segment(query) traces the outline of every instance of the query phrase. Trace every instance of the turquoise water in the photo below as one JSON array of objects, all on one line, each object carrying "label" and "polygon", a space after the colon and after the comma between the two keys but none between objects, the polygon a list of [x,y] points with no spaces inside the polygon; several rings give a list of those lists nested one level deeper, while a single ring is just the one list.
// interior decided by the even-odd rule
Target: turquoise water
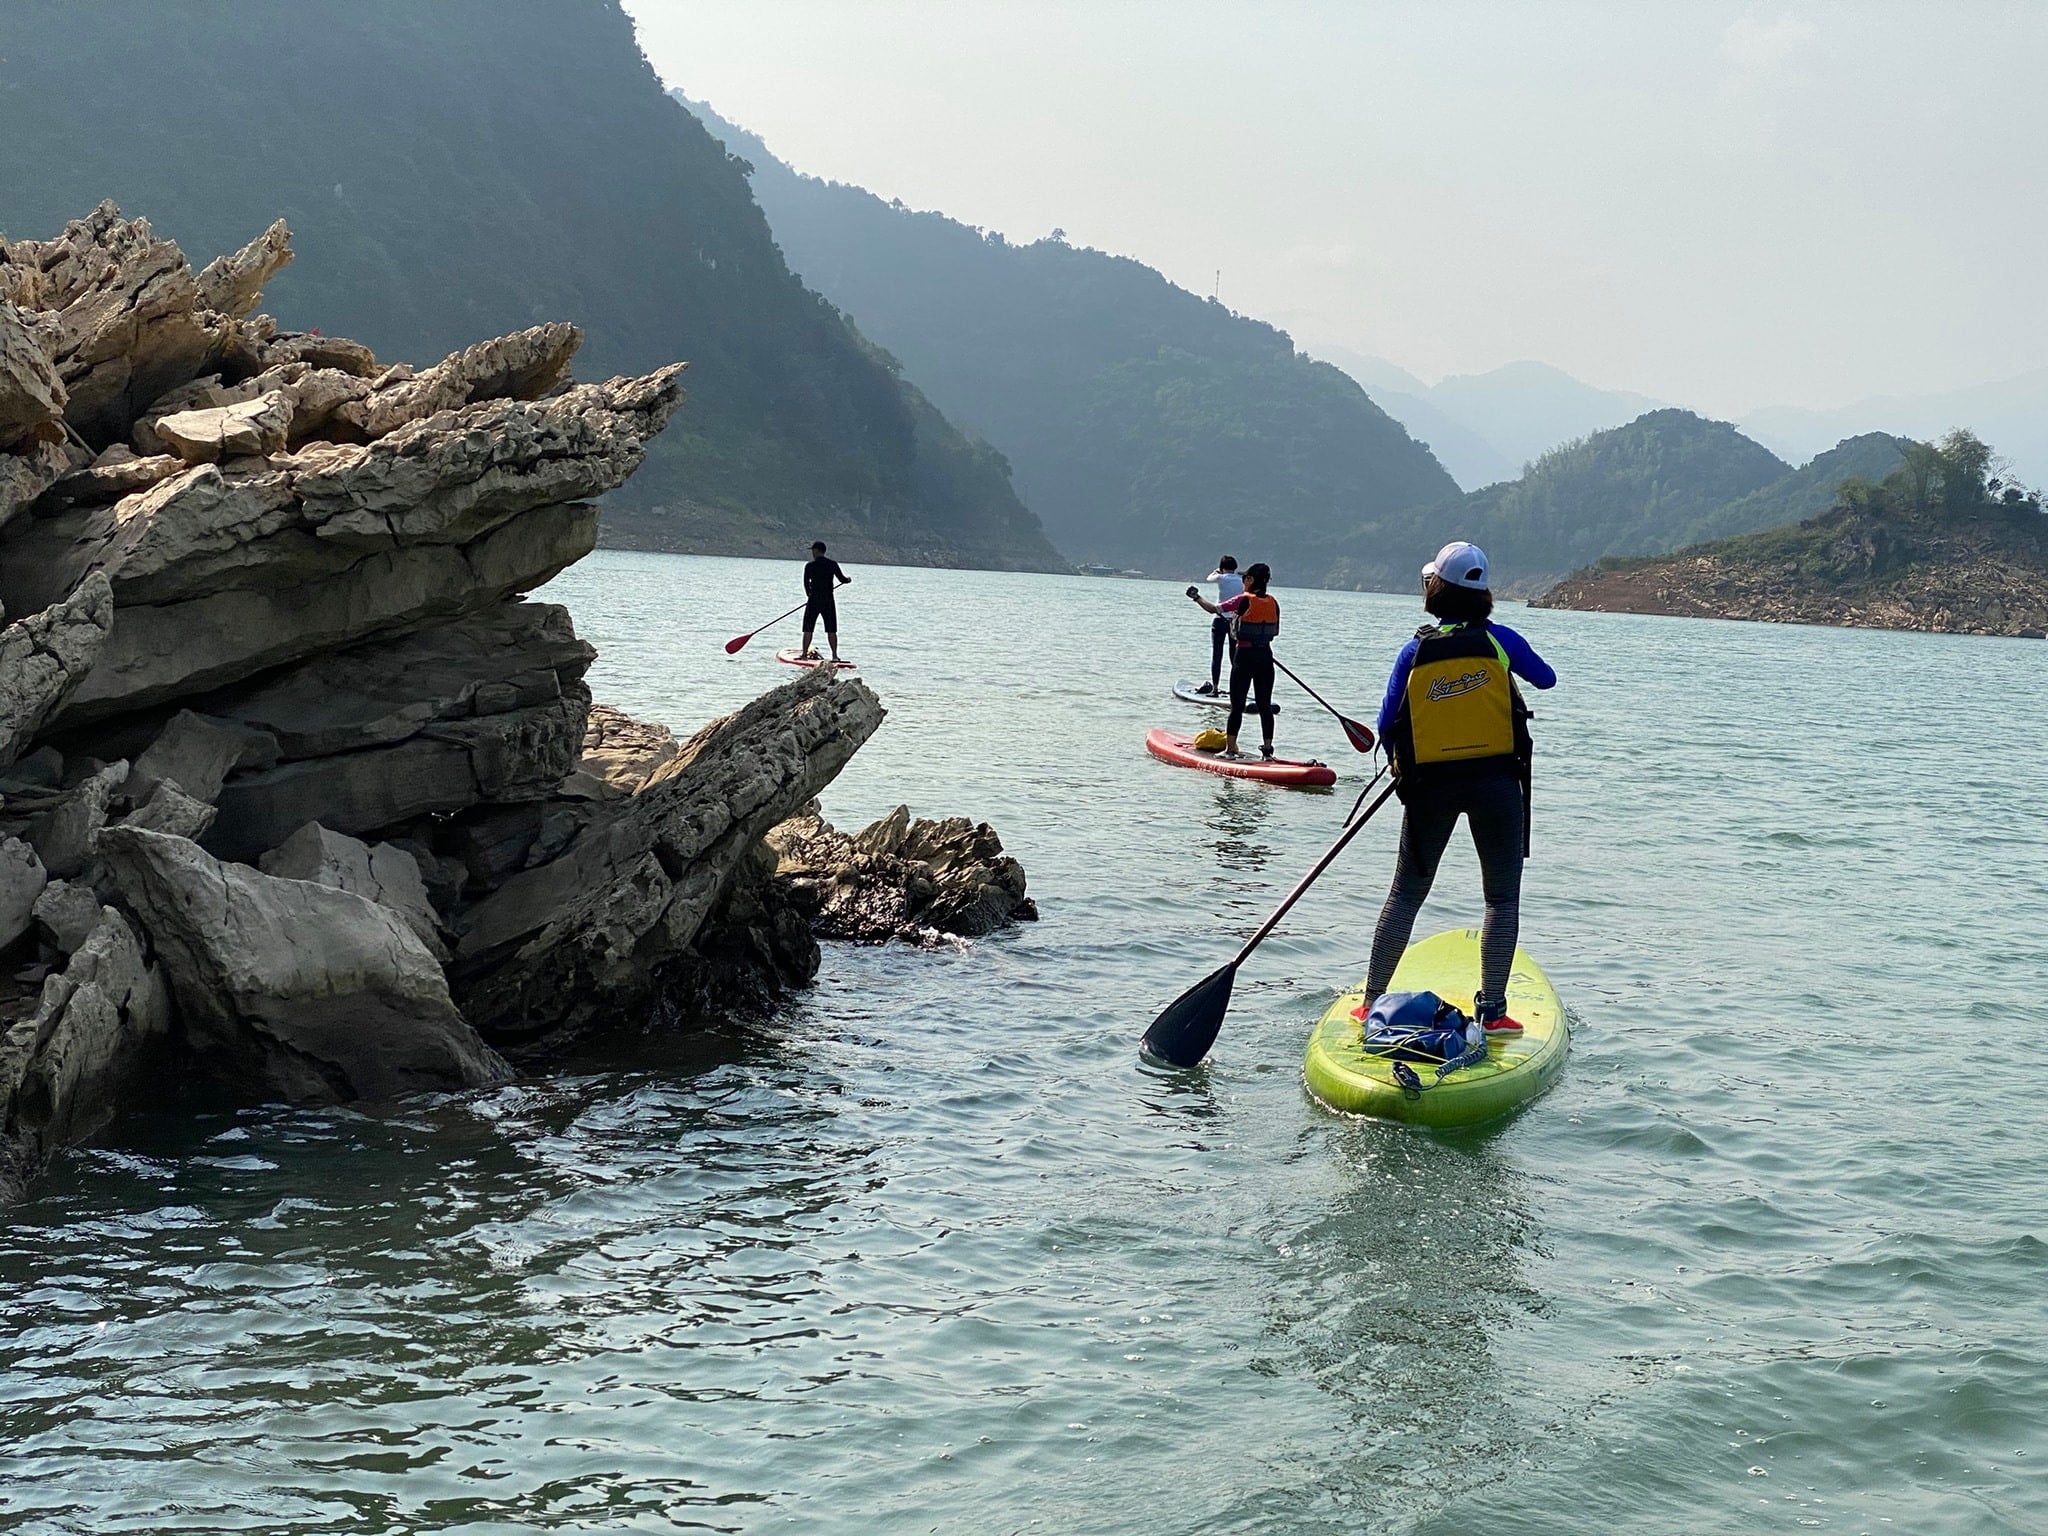
[{"label": "turquoise water", "polygon": [[[1206,662],[1206,621],[1170,584],[863,568],[841,600],[846,644],[892,714],[826,799],[843,825],[892,807],[990,819],[1026,865],[1046,920],[957,950],[832,949],[813,993],[732,1036],[622,1034],[568,1076],[384,1113],[217,1111],[130,1123],[115,1148],[73,1154],[0,1229],[0,1528],[25,1530],[1079,1532],[2018,1532],[2048,1529],[2048,1362],[2041,1174],[2048,765],[2041,643],[1509,611],[1566,680],[1539,702],[1540,781],[1524,931],[1575,1013],[1575,1057],[1550,1096],[1494,1128],[1443,1137],[1329,1116],[1304,1095],[1299,1052],[1326,1001],[1361,972],[1396,828],[1372,825],[1248,968],[1215,1055],[1192,1076],[1141,1069],[1134,1040],[1160,1005],[1225,956],[1332,837],[1363,780],[1336,730],[1286,693],[1280,745],[1343,761],[1334,795],[1262,790],[1151,762],[1142,731],[1195,716],[1166,690]],[[600,648],[597,695],[686,729],[778,680],[773,631],[729,661],[719,643],[791,602],[796,566],[600,553],[549,588]],[[1284,652],[1317,687],[1366,715],[1417,604],[1390,596],[1285,592]],[[1476,866],[1460,839],[1424,929],[1477,921]]]}]

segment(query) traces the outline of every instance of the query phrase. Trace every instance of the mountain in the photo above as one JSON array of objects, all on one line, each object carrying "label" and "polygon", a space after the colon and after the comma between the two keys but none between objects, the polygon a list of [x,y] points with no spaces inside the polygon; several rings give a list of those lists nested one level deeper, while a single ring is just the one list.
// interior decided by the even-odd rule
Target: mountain
[{"label": "mountain", "polygon": [[807,178],[776,159],[758,139],[694,103],[692,109],[752,167],[753,189],[791,265],[901,361],[942,411],[985,437],[1008,458],[1017,488],[1064,552],[1078,560],[1194,575],[1224,550],[1273,563],[1280,582],[1301,581],[1308,558],[1333,531],[1371,516],[1457,494],[1456,481],[1342,371],[1298,354],[1287,334],[1176,287],[1144,264],[1048,238],[1021,246],[933,212],[916,212],[859,188]]},{"label": "mountain", "polygon": [[148,215],[193,251],[233,250],[280,215],[293,226],[302,255],[269,289],[282,324],[357,336],[381,352],[447,349],[545,320],[572,319],[586,330],[580,374],[638,373],[677,356],[691,360],[690,401],[639,475],[605,507],[608,539],[667,548],[796,556],[815,534],[848,558],[1050,568],[1063,564],[1012,490],[1001,455],[960,435],[836,309],[790,274],[736,162],[661,89],[617,0],[321,0],[234,6],[199,0],[115,6],[17,0],[9,6],[0,108],[9,175],[0,192],[0,229],[45,236],[107,197]]},{"label": "mountain", "polygon": [[1406,370],[1382,358],[1334,345],[1315,345],[1310,352],[1341,369],[1365,389],[1373,400],[1430,450],[1465,491],[1515,477],[1523,467],[1482,434],[1432,402],[1430,386]]},{"label": "mountain", "polygon": [[1878,484],[1863,478],[1842,486],[1829,509],[1801,522],[1646,558],[1607,559],[1575,572],[1533,602],[1538,606],[2042,638],[2048,631],[2048,519],[2038,498],[1985,484],[1983,443],[1968,432],[1954,432],[1938,447],[1908,442],[1907,463]]},{"label": "mountain", "polygon": [[1843,477],[1885,472],[1899,464],[1900,442],[1876,434],[1847,442],[1798,471],[1727,424],[1668,407],[1645,414],[1631,423],[1564,444],[1539,457],[1520,478],[1473,492],[1457,500],[1366,523],[1325,550],[1331,580],[1338,585],[1408,590],[1422,562],[1448,538],[1469,538],[1488,550],[1500,589],[1509,595],[1538,590],[1566,572],[1601,557],[1664,552],[1715,534],[1751,531],[1826,504]]},{"label": "mountain", "polygon": [[1479,374],[1447,376],[1430,390],[1431,403],[1496,446],[1520,468],[1555,447],[1593,433],[1620,426],[1661,407],[1663,402],[1629,391],[1603,389],[1583,382],[1551,365],[1522,360]]},{"label": "mountain", "polygon": [[1646,396],[1589,385],[1549,365],[1528,361],[1512,363],[1485,373],[1447,377],[1432,387],[1389,360],[1336,345],[1318,345],[1312,350],[1352,375],[1380,405],[1429,446],[1465,488],[1475,489],[1517,477],[1534,459],[1557,445],[1623,424],[1662,404]]},{"label": "mountain", "polygon": [[2007,379],[1957,390],[1913,396],[1873,397],[1839,409],[1823,410],[1779,406],[1761,409],[1743,418],[1739,424],[1753,437],[1787,456],[1801,456],[1851,430],[1874,428],[1929,441],[1965,422],[2009,456],[2018,477],[2029,484],[2048,485],[2048,367]]}]

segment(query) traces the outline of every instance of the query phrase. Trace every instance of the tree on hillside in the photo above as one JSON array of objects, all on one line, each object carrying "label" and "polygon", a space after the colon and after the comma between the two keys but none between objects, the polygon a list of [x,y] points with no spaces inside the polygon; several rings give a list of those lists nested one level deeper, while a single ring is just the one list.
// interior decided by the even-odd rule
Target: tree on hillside
[{"label": "tree on hillside", "polygon": [[1988,500],[1986,480],[1992,457],[1990,448],[1968,429],[1958,428],[1945,435],[1940,447],[1942,501],[1949,511],[1963,511],[1977,506]]}]

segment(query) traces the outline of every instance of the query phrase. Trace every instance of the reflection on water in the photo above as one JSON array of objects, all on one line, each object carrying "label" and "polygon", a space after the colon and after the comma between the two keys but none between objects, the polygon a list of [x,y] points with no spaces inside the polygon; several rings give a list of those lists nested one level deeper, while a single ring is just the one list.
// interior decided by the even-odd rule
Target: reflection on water
[{"label": "reflection on water", "polygon": [[[1327,1114],[1301,1088],[1300,1051],[1327,1002],[1361,972],[1399,821],[1382,812],[1244,969],[1213,1058],[1194,1074],[1144,1069],[1134,1042],[1162,1004],[1227,957],[1338,832],[1367,767],[1318,716],[1288,713],[1289,749],[1326,756],[1346,775],[1333,797],[1277,791],[1151,761],[1143,730],[1193,714],[1166,693],[1190,636],[1177,586],[947,572],[868,572],[842,613],[891,717],[826,800],[843,824],[893,807],[990,819],[1027,867],[1045,921],[952,953],[832,949],[819,988],[736,1035],[633,1028],[594,1043],[563,1077],[371,1114],[205,1108],[122,1126],[117,1146],[71,1156],[0,1231],[0,1528],[45,1531],[659,1530],[1543,1533],[1575,1530],[2025,1532],[2048,1529],[2048,1383],[2037,1321],[2045,1241],[2028,1157],[2048,1126],[2030,1073],[1926,1055],[1888,1021],[1951,1018],[1963,977],[1972,1039],[2039,1033],[2048,839],[2040,754],[1982,752],[1970,721],[2024,714],[2025,740],[2048,735],[2035,646],[1541,612],[1520,623],[1566,679],[1546,702],[1524,936],[1573,1005],[1574,1059],[1548,1097],[1493,1128],[1436,1136]],[[601,650],[597,694],[684,730],[773,682],[773,664],[722,655],[732,616],[672,594],[717,591],[740,613],[772,612],[795,567],[600,555],[554,584]],[[1296,593],[1288,614],[1338,707],[1364,714],[1416,620],[1412,598]],[[1032,634],[1051,602],[1067,615],[1033,674],[998,678],[950,639],[977,626]],[[1453,851],[1424,930],[1478,921],[1477,872]],[[1930,716],[1890,691],[1898,678],[1954,707]]]}]

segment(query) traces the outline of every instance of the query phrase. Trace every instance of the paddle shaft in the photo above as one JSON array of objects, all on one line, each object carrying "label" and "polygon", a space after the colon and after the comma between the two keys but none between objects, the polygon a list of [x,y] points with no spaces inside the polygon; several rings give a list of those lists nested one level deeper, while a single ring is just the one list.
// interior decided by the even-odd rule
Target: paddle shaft
[{"label": "paddle shaft", "polygon": [[755,630],[739,637],[736,641],[729,644],[728,650],[736,650],[766,629],[803,610],[808,604],[808,598],[805,603],[800,603],[791,609],[762,625]]},{"label": "paddle shaft", "polygon": [[1366,823],[1395,791],[1395,786],[1390,784],[1367,808],[1348,825],[1340,836],[1300,880],[1263,924],[1249,939],[1230,963],[1233,970],[1242,964],[1269,935],[1309,888],[1343,851]]}]

